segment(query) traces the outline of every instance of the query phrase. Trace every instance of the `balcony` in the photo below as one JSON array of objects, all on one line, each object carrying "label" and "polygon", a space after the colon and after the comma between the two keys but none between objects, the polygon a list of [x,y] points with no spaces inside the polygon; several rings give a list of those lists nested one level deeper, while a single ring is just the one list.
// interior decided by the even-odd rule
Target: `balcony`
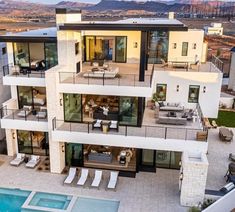
[{"label": "balcony", "polygon": [[110,63],[109,66],[112,70],[118,70],[117,74],[112,76],[106,77],[105,74],[95,77],[94,78],[94,73],[97,73],[91,71],[92,67],[87,63],[82,64],[82,72],[78,73],[70,72],[66,72],[60,69],[59,76],[59,80],[60,84],[59,88],[60,92],[67,93],[75,92],[76,93],[90,94],[109,95],[139,96],[143,96],[143,97],[152,95],[152,86],[154,67],[153,65],[149,65],[147,70],[145,72],[145,77],[144,81],[139,81],[139,64]]},{"label": "balcony", "polygon": [[160,150],[183,151],[197,151],[199,150],[203,152],[207,152],[207,142],[201,142],[197,141],[197,132],[202,131],[208,132],[206,131],[201,124],[200,118],[201,116],[199,111],[197,121],[191,122],[185,126],[169,125],[164,125],[158,124],[154,121],[148,116],[153,116],[147,110],[144,115],[143,125],[141,127],[123,126],[119,126],[119,131],[111,129],[107,132],[103,131],[101,128],[97,128],[93,129],[91,122],[83,123],[78,123],[64,122],[63,120],[53,119],[53,127],[52,136],[54,141],[75,142],[86,144],[101,145],[118,146],[136,148],[156,149]]},{"label": "balcony", "polygon": [[47,115],[45,114],[41,115],[39,110],[25,111],[27,110],[19,109],[8,109],[4,107],[0,109],[1,115],[1,127],[7,129],[30,130],[28,131],[40,131],[47,132],[48,130],[48,122]]},{"label": "balcony", "polygon": [[23,69],[21,69],[17,66],[8,65],[3,67],[3,84],[6,85],[11,85],[26,86],[24,85],[31,86],[39,86],[44,87],[45,85],[45,70],[32,70],[27,68]]}]

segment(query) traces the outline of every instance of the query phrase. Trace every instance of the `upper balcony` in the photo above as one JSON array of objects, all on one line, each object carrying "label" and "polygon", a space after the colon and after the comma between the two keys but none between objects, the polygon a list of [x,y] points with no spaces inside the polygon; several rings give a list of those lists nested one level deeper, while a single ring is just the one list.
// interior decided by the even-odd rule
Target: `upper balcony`
[{"label": "upper balcony", "polygon": [[[180,118],[178,119],[186,122],[182,125],[177,123],[176,117],[175,124],[166,123],[162,124],[158,122],[158,118],[154,115],[155,111],[147,108],[145,109],[142,126],[140,127],[129,126],[125,125],[119,126],[115,129],[105,130],[105,128],[99,127],[94,127],[94,123],[90,122],[80,123],[65,122],[62,120],[53,119],[53,128],[52,135],[53,141],[60,142],[80,142],[84,144],[119,146],[135,148],[166,150],[177,151],[200,151],[207,152],[207,142],[199,142],[199,140],[203,141],[207,141],[207,130],[204,126],[201,110],[198,104],[194,110],[194,114],[191,120]],[[167,112],[161,111],[158,116],[167,117]],[[180,112],[176,115],[181,117],[181,116],[186,110]],[[199,134],[206,137],[200,138]],[[108,121],[104,121],[104,127],[107,122]]]},{"label": "upper balcony", "polygon": [[28,86],[34,86],[45,87],[45,69],[41,70],[37,70],[28,68],[21,68],[18,66],[8,65],[3,67],[3,84],[6,85]]},{"label": "upper balcony", "polygon": [[9,109],[5,106],[0,109],[1,119],[1,127],[7,129],[27,130],[28,131],[40,131],[47,132],[48,130],[48,125],[47,112],[45,108],[45,110],[39,109],[33,109],[32,106],[24,106],[24,108],[20,109]]},{"label": "upper balcony", "polygon": [[137,96],[149,97],[152,95],[153,77],[154,69],[154,65],[149,65],[145,73],[144,79],[142,82],[139,78],[139,64],[117,63],[109,63],[107,68],[101,67],[94,68],[94,66],[90,66],[87,62],[82,65],[82,70],[80,73],[68,72],[62,71],[64,70],[59,71],[59,80],[60,84],[59,87],[59,91],[63,93],[80,93],[87,94],[110,95]]}]

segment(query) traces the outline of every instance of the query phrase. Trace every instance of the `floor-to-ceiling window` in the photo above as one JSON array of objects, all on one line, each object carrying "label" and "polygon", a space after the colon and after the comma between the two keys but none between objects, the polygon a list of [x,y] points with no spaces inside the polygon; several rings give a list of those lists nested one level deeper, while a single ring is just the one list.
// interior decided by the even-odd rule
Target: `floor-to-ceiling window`
[{"label": "floor-to-ceiling window", "polygon": [[67,166],[82,166],[83,164],[83,149],[82,144],[68,143],[66,143],[65,150],[65,162]]},{"label": "floor-to-ceiling window", "polygon": [[168,31],[163,30],[159,30],[157,31],[153,31],[149,32],[148,37],[148,63],[152,64],[155,63],[162,63],[163,61],[166,62],[168,57],[168,51],[169,35]]},{"label": "floor-to-ceiling window", "polygon": [[38,71],[39,70],[45,70],[50,68],[58,64],[57,47],[57,43],[54,42],[50,43],[38,43],[18,42],[14,42],[13,45],[14,58],[15,64],[20,66],[22,68],[27,68],[29,69]]},{"label": "floor-to-ceiling window", "polygon": [[32,106],[33,108],[37,107],[46,106],[46,88],[44,87],[38,87],[22,86],[18,86],[18,97],[19,109],[24,108],[22,107],[26,105],[28,106]]},{"label": "floor-to-ceiling window", "polygon": [[138,113],[138,98],[136,97],[125,97],[121,96],[120,99],[120,104],[119,102],[120,107],[119,112],[119,116],[120,124],[125,125],[131,125],[135,126],[137,125]]},{"label": "floor-to-ceiling window", "polygon": [[29,131],[18,130],[17,133],[18,147],[18,151],[21,153],[31,154],[40,155],[48,155],[49,153],[49,148],[48,133],[45,132]]},{"label": "floor-to-ceiling window", "polygon": [[65,94],[63,95],[64,103],[64,119],[65,121],[74,122],[81,122],[82,120],[82,114],[81,95],[79,94]]},{"label": "floor-to-ceiling window", "polygon": [[86,36],[85,39],[85,51],[86,61],[103,60],[113,61],[118,62],[126,62],[127,53],[127,37],[123,36],[112,37],[106,36]]}]

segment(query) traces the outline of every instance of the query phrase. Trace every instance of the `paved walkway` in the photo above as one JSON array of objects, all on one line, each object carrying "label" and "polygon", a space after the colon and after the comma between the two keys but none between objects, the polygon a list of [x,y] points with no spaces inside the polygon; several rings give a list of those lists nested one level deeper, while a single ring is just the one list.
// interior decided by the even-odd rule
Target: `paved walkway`
[{"label": "paved walkway", "polygon": [[65,179],[65,175],[47,173],[25,168],[23,163],[20,167],[13,167],[9,165],[10,157],[0,155],[0,160],[5,160],[4,164],[0,166],[0,187],[4,187],[17,188],[38,191],[52,192],[77,195],[119,200],[120,202],[119,212],[156,212],[160,211],[169,212],[181,212],[187,211],[187,208],[181,207],[179,202],[178,179],[179,171],[177,170],[157,169],[157,173],[147,173],[141,172],[137,174],[135,179],[132,178],[120,177],[119,183],[116,192],[112,191],[105,191],[106,184],[108,181],[106,176],[99,190],[95,189],[83,188],[75,186],[63,186],[63,180]]}]

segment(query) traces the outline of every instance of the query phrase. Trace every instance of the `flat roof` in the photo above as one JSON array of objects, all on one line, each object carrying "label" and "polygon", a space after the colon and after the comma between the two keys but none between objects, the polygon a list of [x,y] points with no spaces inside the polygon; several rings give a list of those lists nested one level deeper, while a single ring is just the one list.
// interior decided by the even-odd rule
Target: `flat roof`
[{"label": "flat roof", "polygon": [[187,25],[186,27],[183,23],[176,19],[160,18],[129,18],[131,19],[127,19],[115,21],[84,21],[76,23],[66,23],[60,26],[59,27],[60,30],[127,30],[132,31],[130,30],[137,31],[145,30],[149,31],[152,30],[156,30],[157,28],[161,28],[168,29],[174,31],[184,31],[188,30]]},{"label": "flat roof", "polygon": [[33,30],[26,31],[15,33],[9,33],[0,36],[0,42],[55,42],[57,39],[57,28],[55,27],[51,27],[49,28],[45,28]]}]

